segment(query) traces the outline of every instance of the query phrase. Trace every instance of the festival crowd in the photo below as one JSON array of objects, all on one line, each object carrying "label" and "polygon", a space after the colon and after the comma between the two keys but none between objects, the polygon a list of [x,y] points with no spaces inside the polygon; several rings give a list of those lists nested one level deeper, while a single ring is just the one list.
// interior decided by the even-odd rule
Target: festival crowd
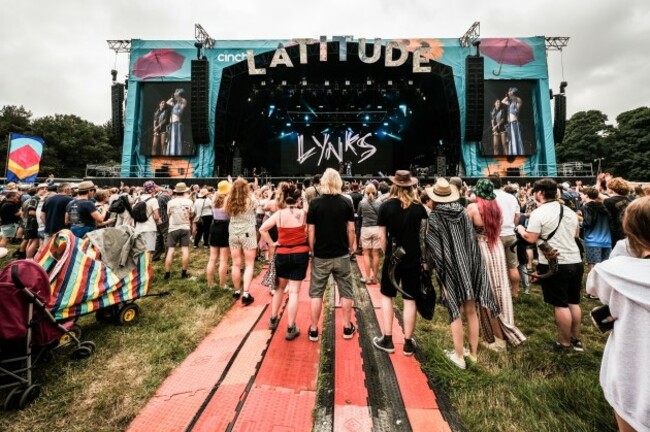
[{"label": "festival crowd", "polygon": [[[631,186],[625,179],[599,174],[595,185],[561,183],[547,177],[525,185],[505,183],[494,174],[469,187],[459,177],[437,178],[434,184],[422,185],[407,171],[398,171],[386,181],[344,182],[338,172],[328,168],[323,174],[299,181],[264,185],[241,178],[220,181],[215,187],[177,183],[173,189],[148,180],[140,187],[98,188],[89,180],[75,185],[49,182],[25,189],[9,183],[2,192],[0,251],[6,255],[8,242],[20,244],[13,257],[30,259],[61,229],[68,228],[79,238],[88,232],[109,227],[130,226],[140,235],[153,261],[164,260],[166,280],[179,273],[180,278],[194,278],[189,271],[190,255],[209,248],[209,259],[205,271],[208,289],[226,289],[246,307],[255,301],[250,291],[256,259],[270,263],[264,282],[272,294],[270,328],[276,330],[284,295],[288,292],[286,340],[293,340],[302,334],[296,322],[299,289],[310,270],[311,321],[306,333],[310,341],[319,341],[319,322],[325,290],[331,275],[339,292],[343,316],[343,339],[351,339],[357,330],[351,320],[354,292],[351,262],[360,257],[364,284],[380,286],[382,335],[373,338],[374,347],[391,354],[396,350],[392,339],[395,297],[400,292],[403,298],[404,356],[413,355],[418,347],[414,334],[422,271],[431,271],[437,280],[438,296],[448,311],[453,348],[444,352],[451,363],[461,369],[478,360],[479,346],[499,353],[519,346],[527,339],[516,324],[512,298],[530,293],[531,283],[539,282],[545,303],[551,304],[558,337],[547,347],[557,353],[585,351],[581,335],[581,298],[599,299],[608,308],[597,324],[615,324],[604,352],[600,378],[607,401],[613,406],[621,430],[645,430],[650,427],[650,375],[643,368],[650,356],[650,338],[638,335],[638,329],[650,329],[650,186]],[[178,246],[182,255],[180,273],[172,272],[173,257]],[[589,272],[584,295],[582,291],[584,271]]]}]

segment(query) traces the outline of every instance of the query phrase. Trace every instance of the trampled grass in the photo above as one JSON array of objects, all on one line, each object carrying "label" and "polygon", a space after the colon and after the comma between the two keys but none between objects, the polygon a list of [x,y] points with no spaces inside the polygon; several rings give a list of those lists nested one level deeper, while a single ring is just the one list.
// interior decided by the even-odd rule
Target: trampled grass
[{"label": "trampled grass", "polygon": [[[229,293],[218,289],[209,291],[206,286],[204,270],[208,254],[203,250],[193,250],[189,271],[199,277],[194,281],[179,280],[180,263],[174,262],[175,273],[169,283],[162,283],[162,263],[156,263],[152,292],[169,291],[171,295],[160,298],[148,298],[138,301],[141,311],[140,319],[135,325],[128,327],[96,322],[92,315],[78,321],[84,332],[83,338],[97,343],[97,352],[85,361],[70,361],[67,351],[58,352],[52,362],[37,369],[36,380],[43,385],[40,398],[24,411],[0,412],[0,430],[11,432],[36,431],[123,431],[162,382],[216,325],[233,303]],[[448,392],[451,401],[468,431],[615,431],[613,412],[604,399],[598,381],[600,362],[606,338],[591,326],[587,311],[599,303],[583,300],[583,340],[587,352],[559,355],[546,351],[545,345],[555,339],[552,309],[542,302],[538,287],[534,287],[531,295],[522,295],[515,302],[515,320],[528,339],[524,345],[505,354],[480,351],[478,364],[465,371],[457,370],[444,356],[441,350],[452,347],[446,309],[438,304],[434,321],[419,320],[416,333],[425,356],[423,367],[432,379]],[[0,394],[0,403],[4,402],[4,394]]]}]

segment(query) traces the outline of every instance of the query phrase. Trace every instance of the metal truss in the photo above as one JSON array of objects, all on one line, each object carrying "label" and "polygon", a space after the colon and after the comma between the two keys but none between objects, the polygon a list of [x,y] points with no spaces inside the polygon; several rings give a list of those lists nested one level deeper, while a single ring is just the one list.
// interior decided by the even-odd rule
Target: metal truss
[{"label": "metal truss", "polygon": [[465,33],[464,35],[459,38],[460,45],[463,47],[470,47],[474,41],[480,37],[480,22],[476,20],[472,25]]},{"label": "metal truss", "polygon": [[545,45],[547,51],[562,51],[568,44],[570,37],[545,37]]},{"label": "metal truss", "polygon": [[126,53],[128,54],[130,53],[131,45],[131,41],[129,40],[107,40],[108,45],[109,49],[113,50],[116,54],[122,53]]},{"label": "metal truss", "polygon": [[210,49],[213,48],[215,40],[210,37],[210,36],[203,28],[200,24],[196,23],[195,26],[195,38],[198,42],[202,43],[204,48]]}]

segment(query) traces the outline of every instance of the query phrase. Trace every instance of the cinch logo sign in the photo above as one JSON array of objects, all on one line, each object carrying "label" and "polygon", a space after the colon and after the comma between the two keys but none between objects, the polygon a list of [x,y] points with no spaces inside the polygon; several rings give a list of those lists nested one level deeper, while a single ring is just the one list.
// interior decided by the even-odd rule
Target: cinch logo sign
[{"label": "cinch logo sign", "polygon": [[225,53],[225,52],[217,55],[216,60],[222,62],[239,62],[246,59],[247,57],[245,52],[241,52],[236,54],[232,53]]}]

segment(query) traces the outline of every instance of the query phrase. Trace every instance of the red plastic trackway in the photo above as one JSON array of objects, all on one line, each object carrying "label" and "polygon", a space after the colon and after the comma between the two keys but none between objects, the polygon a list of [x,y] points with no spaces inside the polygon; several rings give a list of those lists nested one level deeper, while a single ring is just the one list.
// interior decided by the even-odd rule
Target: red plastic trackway
[{"label": "red plastic trackway", "polygon": [[[251,290],[256,302],[245,308],[238,301],[210,334],[165,381],[129,427],[128,431],[309,431],[313,428],[321,343],[308,341],[307,334],[310,318],[309,280],[304,281],[300,293],[297,323],[302,335],[291,342],[284,339],[288,319],[284,313],[274,334],[268,328],[271,297],[261,283],[261,274],[252,283]],[[365,431],[373,429],[358,334],[349,340],[342,339],[343,322],[337,296],[334,315],[334,414],[333,425],[335,431]],[[396,353],[390,356],[398,381],[412,431],[446,431],[451,430],[437,409],[436,398],[415,357],[405,357],[397,346]],[[381,297],[378,285],[368,286],[376,313],[380,313],[378,301]],[[399,345],[403,343],[401,329],[396,321],[393,329],[394,341]]]}]

